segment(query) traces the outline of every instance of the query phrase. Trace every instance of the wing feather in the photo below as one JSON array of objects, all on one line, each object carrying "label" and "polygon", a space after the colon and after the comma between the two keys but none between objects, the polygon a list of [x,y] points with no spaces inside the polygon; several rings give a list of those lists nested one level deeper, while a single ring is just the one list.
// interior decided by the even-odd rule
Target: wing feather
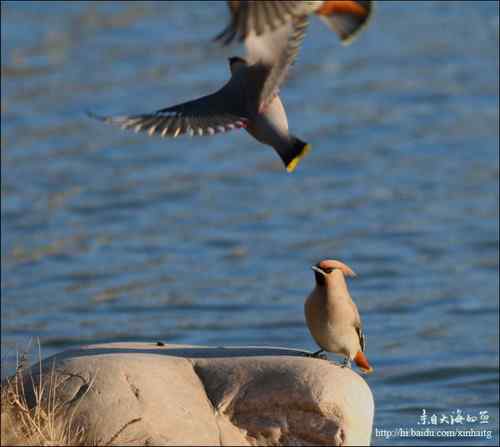
[{"label": "wing feather", "polygon": [[366,337],[362,329],[361,325],[357,326],[354,327],[356,327],[356,331],[358,335],[361,349],[362,352],[365,352],[366,346]]},{"label": "wing feather", "polygon": [[259,0],[257,1],[228,1],[231,18],[230,22],[227,26],[216,38],[225,45],[229,44],[236,38],[242,42],[247,37],[250,32],[254,32],[257,36],[274,31],[288,22],[293,18],[312,13],[322,5],[324,1],[270,0]]},{"label": "wing feather", "polygon": [[89,113],[90,116],[104,122],[120,126],[123,129],[131,129],[137,132],[146,132],[150,135],[159,135],[163,137],[175,137],[186,134],[193,135],[209,135],[238,128],[245,127],[247,122],[245,99],[240,89],[232,88],[229,82],[224,88],[213,94],[150,113],[126,116],[101,116]]},{"label": "wing feather", "polygon": [[258,93],[258,103],[260,109],[267,106],[279,92],[279,89],[285,80],[299,52],[300,46],[305,36],[308,25],[308,16],[304,15],[293,19],[286,25],[273,32],[258,36],[254,33],[250,33],[245,40],[248,64],[252,67],[260,67],[260,70],[254,69],[254,81],[257,85],[255,89]]}]

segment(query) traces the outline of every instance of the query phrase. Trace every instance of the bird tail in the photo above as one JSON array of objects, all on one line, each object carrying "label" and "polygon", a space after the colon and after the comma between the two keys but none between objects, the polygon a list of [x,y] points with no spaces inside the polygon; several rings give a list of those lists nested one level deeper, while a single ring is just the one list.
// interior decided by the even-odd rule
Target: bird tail
[{"label": "bird tail", "polygon": [[373,6],[372,1],[362,1],[331,0],[323,2],[322,7],[315,12],[324,22],[338,34],[344,44],[349,44],[365,27],[368,24],[372,14]]},{"label": "bird tail", "polygon": [[286,167],[287,172],[292,173],[302,158],[310,151],[311,147],[309,144],[293,136],[290,143],[284,150],[277,150],[280,156]]},{"label": "bird tail", "polygon": [[356,364],[364,373],[369,374],[373,372],[373,367],[369,364],[368,360],[362,351],[358,351],[358,352],[354,358],[355,359],[353,359]]}]

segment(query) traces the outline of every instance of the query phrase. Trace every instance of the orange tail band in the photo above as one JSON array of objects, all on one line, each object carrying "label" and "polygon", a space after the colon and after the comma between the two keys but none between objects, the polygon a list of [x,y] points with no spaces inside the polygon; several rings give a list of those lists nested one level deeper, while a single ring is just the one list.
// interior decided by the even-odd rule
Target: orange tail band
[{"label": "orange tail band", "polygon": [[339,15],[344,14],[348,14],[356,16],[363,17],[367,15],[367,11],[360,5],[356,1],[340,0],[329,0],[324,2],[322,6],[315,13],[318,15],[328,16],[337,14]]}]

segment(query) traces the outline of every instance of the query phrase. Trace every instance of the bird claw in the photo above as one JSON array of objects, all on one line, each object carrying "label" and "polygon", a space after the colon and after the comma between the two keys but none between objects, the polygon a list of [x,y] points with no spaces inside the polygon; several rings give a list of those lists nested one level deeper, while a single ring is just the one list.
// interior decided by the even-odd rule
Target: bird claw
[{"label": "bird claw", "polygon": [[351,363],[350,359],[347,358],[346,357],[342,363],[341,367],[344,368],[349,367],[347,368],[351,369]]}]

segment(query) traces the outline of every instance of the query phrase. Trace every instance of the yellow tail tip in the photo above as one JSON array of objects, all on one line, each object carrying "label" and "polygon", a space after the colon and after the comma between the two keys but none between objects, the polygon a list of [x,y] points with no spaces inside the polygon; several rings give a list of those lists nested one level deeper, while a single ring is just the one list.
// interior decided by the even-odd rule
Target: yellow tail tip
[{"label": "yellow tail tip", "polygon": [[286,167],[287,172],[290,173],[294,171],[300,161],[311,149],[311,148],[310,144],[306,144],[302,149],[299,154],[290,161]]}]

